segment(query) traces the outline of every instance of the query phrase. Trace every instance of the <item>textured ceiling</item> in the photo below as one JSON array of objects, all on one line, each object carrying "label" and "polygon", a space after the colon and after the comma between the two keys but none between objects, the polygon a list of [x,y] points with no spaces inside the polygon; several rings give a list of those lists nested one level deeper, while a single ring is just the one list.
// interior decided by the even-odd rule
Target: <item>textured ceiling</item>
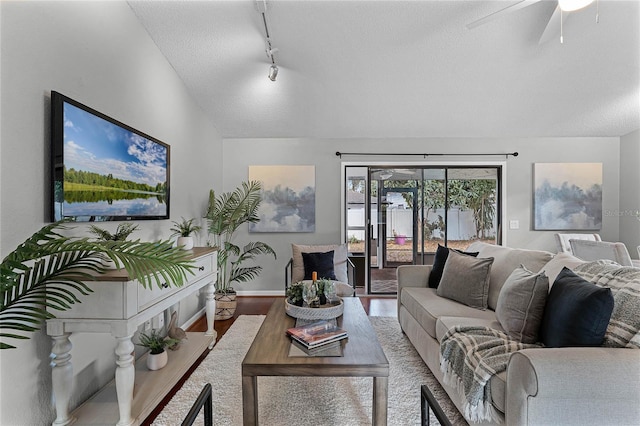
[{"label": "textured ceiling", "polygon": [[268,2],[267,19],[280,73],[275,83],[266,78],[270,62],[266,54],[263,20],[252,0],[234,1],[129,1],[132,10],[223,137],[311,137],[322,138],[620,136],[640,128],[640,1],[599,0],[600,23],[595,24],[596,4],[568,16],[564,24],[564,44],[560,44],[559,33],[546,43],[538,44],[545,27],[556,6],[556,1],[542,1],[499,17],[470,31],[465,25],[517,1],[297,1],[273,0]]}]

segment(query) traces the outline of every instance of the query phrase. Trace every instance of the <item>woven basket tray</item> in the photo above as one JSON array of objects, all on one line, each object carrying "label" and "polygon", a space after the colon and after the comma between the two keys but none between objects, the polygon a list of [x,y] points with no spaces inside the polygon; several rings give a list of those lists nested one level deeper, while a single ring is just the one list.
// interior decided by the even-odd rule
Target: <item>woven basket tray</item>
[{"label": "woven basket tray", "polygon": [[342,315],[344,310],[344,304],[341,299],[339,305],[322,305],[316,308],[302,307],[290,304],[285,298],[285,310],[288,315],[295,318],[310,320],[333,319]]}]

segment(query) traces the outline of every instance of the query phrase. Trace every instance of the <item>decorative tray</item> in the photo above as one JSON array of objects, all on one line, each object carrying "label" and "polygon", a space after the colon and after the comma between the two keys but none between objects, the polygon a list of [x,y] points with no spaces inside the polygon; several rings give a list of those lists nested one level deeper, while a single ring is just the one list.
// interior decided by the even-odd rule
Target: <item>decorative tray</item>
[{"label": "decorative tray", "polygon": [[285,299],[285,311],[289,316],[300,319],[312,320],[333,319],[342,315],[344,310],[344,304],[341,298],[338,305],[333,305],[325,304],[315,308],[297,306],[289,303],[287,299]]}]

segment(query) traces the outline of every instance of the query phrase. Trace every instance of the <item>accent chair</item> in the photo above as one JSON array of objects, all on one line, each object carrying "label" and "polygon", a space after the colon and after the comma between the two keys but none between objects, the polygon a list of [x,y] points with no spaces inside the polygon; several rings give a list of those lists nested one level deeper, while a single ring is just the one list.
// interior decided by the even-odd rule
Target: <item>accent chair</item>
[{"label": "accent chair", "polygon": [[558,253],[565,252],[573,254],[569,241],[569,240],[574,239],[578,240],[601,241],[601,238],[599,234],[573,233],[556,233],[555,236],[557,248]]},{"label": "accent chair", "polygon": [[572,239],[571,238],[570,243],[574,256],[586,261],[591,261],[603,259],[612,260],[623,266],[634,266],[631,260],[630,255],[625,245],[620,242],[614,242],[592,241]]}]

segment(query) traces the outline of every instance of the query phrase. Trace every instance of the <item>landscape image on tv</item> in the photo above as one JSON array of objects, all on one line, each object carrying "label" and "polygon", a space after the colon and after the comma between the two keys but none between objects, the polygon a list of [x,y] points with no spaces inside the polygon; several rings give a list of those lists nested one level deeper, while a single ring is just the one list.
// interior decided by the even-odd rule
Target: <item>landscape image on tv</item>
[{"label": "landscape image on tv", "polygon": [[63,166],[62,188],[60,182],[56,182],[55,195],[55,220],[73,216],[78,220],[89,220],[93,221],[123,219],[168,218],[168,146],[146,138],[126,128],[113,123],[67,102],[63,102]]}]

